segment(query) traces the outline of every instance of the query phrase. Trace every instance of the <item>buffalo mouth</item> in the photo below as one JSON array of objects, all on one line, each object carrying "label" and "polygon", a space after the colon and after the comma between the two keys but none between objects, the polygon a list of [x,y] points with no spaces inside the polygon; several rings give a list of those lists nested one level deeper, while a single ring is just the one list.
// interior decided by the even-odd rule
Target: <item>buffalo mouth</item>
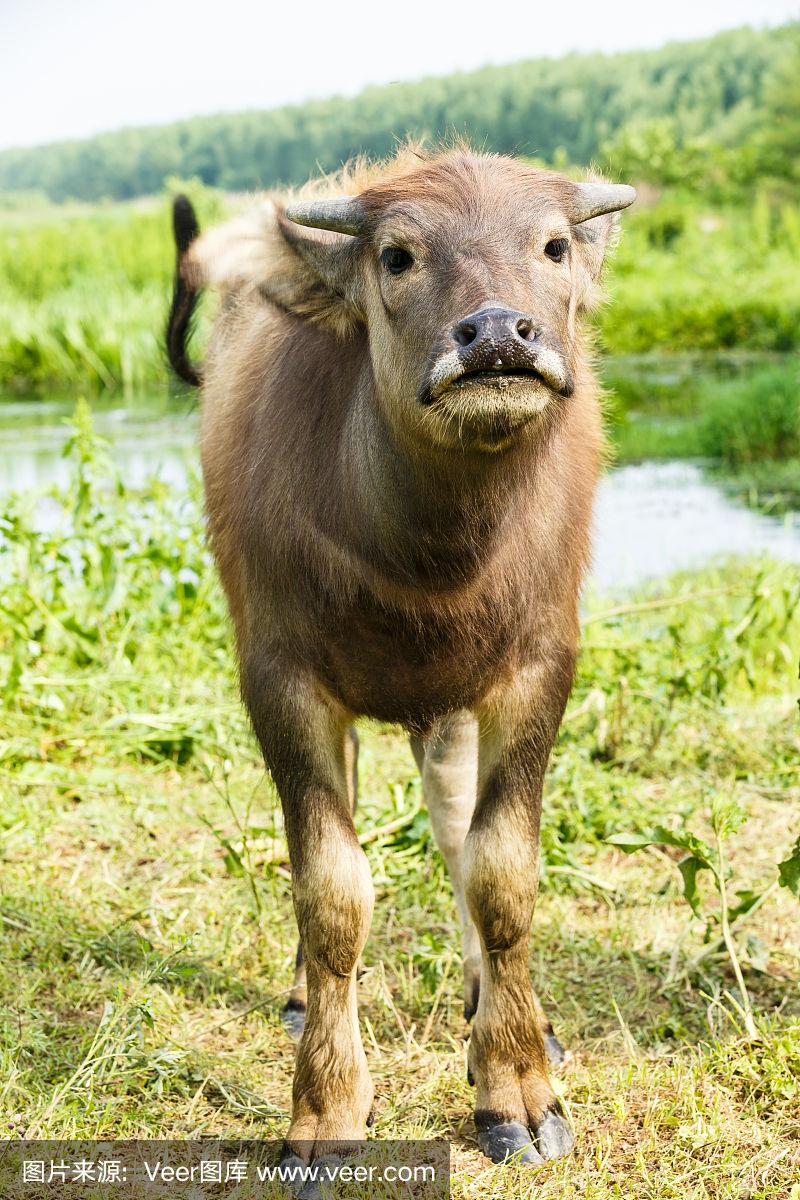
[{"label": "buffalo mouth", "polygon": [[531,367],[515,366],[506,367],[477,367],[466,370],[462,369],[445,380],[430,381],[421,391],[418,398],[423,405],[432,405],[473,385],[477,385],[500,393],[518,384],[539,385],[552,391],[552,386],[540,372]]},{"label": "buffalo mouth", "polygon": [[530,382],[534,381],[545,386],[549,386],[543,376],[533,368],[521,367],[510,367],[506,368],[481,368],[465,371],[450,383],[445,390],[449,391],[473,383],[489,384],[502,388],[508,383],[517,380]]}]

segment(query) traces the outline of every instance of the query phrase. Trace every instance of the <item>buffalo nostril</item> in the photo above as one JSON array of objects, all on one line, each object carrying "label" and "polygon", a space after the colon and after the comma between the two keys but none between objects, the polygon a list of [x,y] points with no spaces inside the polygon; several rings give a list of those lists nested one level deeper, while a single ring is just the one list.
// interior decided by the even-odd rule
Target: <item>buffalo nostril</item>
[{"label": "buffalo nostril", "polygon": [[465,321],[460,323],[453,328],[452,336],[460,346],[468,346],[474,341],[477,335],[477,329],[474,324]]},{"label": "buffalo nostril", "polygon": [[522,318],[516,322],[516,331],[522,339],[533,341],[537,337],[537,332],[534,328],[531,320],[527,318]]}]

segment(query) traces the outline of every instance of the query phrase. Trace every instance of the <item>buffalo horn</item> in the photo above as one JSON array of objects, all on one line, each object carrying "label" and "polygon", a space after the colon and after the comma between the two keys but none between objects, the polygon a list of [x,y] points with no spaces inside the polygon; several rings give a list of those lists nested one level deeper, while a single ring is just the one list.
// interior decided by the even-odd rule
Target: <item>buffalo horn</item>
[{"label": "buffalo horn", "polygon": [[285,212],[288,219],[300,225],[352,235],[356,235],[361,231],[366,216],[362,202],[358,197],[336,197],[332,198],[301,200],[287,205]]},{"label": "buffalo horn", "polygon": [[576,192],[570,215],[573,224],[578,224],[600,215],[621,210],[632,204],[636,198],[636,190],[628,185],[623,185],[593,182],[585,182],[576,184]]}]

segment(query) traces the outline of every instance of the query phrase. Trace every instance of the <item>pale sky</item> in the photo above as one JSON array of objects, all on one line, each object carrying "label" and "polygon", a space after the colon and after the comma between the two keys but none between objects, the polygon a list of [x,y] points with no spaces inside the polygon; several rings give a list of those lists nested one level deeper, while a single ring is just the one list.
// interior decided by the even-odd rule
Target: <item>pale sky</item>
[{"label": "pale sky", "polygon": [[491,0],[376,0],[372,3],[313,0],[138,0],[0,0],[0,148],[89,135],[123,126],[162,123],[199,114],[273,106],[337,94],[353,94],[365,86],[541,56],[555,57],[571,51],[635,49],[699,37],[742,24],[773,25],[800,16],[800,0]]}]

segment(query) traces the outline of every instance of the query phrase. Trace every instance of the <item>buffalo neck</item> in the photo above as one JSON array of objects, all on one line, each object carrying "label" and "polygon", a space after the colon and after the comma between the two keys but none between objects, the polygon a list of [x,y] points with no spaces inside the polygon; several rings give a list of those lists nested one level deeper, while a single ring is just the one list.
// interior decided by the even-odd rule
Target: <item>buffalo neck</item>
[{"label": "buffalo neck", "polygon": [[534,491],[544,445],[530,436],[521,438],[518,444],[498,453],[471,453],[429,446],[390,427],[373,386],[357,394],[344,435],[343,450],[348,493],[349,531],[354,547],[376,567],[399,581],[430,587],[451,587],[474,576],[494,553],[501,535],[527,505],[527,497]]}]

